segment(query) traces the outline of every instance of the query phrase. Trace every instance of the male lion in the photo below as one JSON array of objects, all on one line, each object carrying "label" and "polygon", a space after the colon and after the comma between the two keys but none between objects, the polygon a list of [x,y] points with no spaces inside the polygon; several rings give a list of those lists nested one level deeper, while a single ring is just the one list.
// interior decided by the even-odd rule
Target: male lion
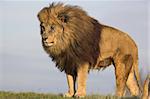
[{"label": "male lion", "polygon": [[[69,97],[75,96],[80,97],[84,97],[86,94],[86,82],[88,73],[90,69],[97,69],[104,68],[112,64],[113,64],[115,68],[116,82],[117,89],[116,91],[116,95],[123,96],[125,89],[126,84],[131,94],[136,96],[139,95],[139,90],[140,90],[138,81],[140,80],[138,68],[138,50],[136,45],[134,41],[125,33],[115,28],[101,24],[95,19],[91,17],[83,10],[80,7],[76,6],[64,5],[63,3],[59,3],[55,4],[53,3],[48,7],[44,7],[38,14],[38,16],[40,23],[42,40],[43,48],[49,55],[56,64],[56,66],[60,71],[64,71],[66,74],[69,90],[64,96]],[[75,84],[77,80],[77,91],[75,88]],[[133,78],[135,73],[137,81]]]}]

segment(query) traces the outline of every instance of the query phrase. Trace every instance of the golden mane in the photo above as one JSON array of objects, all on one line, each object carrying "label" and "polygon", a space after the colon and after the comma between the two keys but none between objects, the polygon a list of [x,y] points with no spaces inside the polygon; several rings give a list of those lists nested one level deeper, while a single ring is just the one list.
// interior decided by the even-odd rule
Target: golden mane
[{"label": "golden mane", "polygon": [[[101,26],[98,22],[98,21],[94,19],[87,15],[87,13],[80,8],[81,7],[75,6],[65,5],[61,3],[56,4],[52,3],[49,7],[46,7],[41,10],[38,15],[40,21],[43,22],[50,21],[48,20],[54,21],[61,25],[64,33],[62,37],[64,44],[63,46],[58,44],[58,45],[53,51],[48,48],[44,47],[44,49],[45,49],[56,63],[56,66],[62,71],[64,71],[69,72],[73,70],[83,62],[88,61],[91,67],[95,67],[94,66],[96,63],[99,53],[99,47]],[[68,21],[66,23],[62,23],[61,20],[63,19],[64,21]],[[52,19],[47,19],[50,18]],[[58,53],[59,51],[59,55]]]}]

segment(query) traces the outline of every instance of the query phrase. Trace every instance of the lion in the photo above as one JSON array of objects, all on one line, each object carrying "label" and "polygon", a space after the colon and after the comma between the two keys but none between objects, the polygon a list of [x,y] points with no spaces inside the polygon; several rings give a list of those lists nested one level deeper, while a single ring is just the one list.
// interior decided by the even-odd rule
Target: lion
[{"label": "lion", "polygon": [[[138,96],[140,92],[140,83],[139,85],[140,77],[138,67],[138,50],[137,46],[133,40],[128,34],[121,31],[113,27],[101,24],[97,20],[90,16],[81,8],[77,6],[66,5],[62,3],[53,3],[48,7],[44,7],[38,14],[38,18],[40,22],[41,33],[42,43],[43,47],[46,52],[52,59],[56,63],[56,67],[61,71],[65,72],[68,84],[68,92],[63,95],[66,97],[82,97],[86,96],[86,84],[88,72],[92,69],[98,69],[105,68],[111,65],[113,65],[115,69],[116,83],[116,96],[123,96],[127,86],[132,96]],[[77,84],[77,90],[76,87],[76,82]]]}]

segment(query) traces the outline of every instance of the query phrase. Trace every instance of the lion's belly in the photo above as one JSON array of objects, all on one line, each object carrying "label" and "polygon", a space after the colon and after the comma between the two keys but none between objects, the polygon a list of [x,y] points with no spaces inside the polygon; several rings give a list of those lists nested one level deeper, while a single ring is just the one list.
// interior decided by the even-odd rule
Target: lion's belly
[{"label": "lion's belly", "polygon": [[108,66],[112,64],[112,58],[107,58],[98,62],[97,67],[104,67]]}]

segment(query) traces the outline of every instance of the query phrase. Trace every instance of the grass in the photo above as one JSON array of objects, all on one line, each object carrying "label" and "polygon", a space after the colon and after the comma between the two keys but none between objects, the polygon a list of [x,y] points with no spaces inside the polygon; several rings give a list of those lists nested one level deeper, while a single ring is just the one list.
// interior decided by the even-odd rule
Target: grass
[{"label": "grass", "polygon": [[[0,99],[76,99],[74,98],[64,98],[60,95],[52,94],[46,94],[40,93],[26,92],[22,93],[8,92],[0,91]],[[112,96],[110,95],[106,96],[100,95],[89,95],[84,98],[81,99],[139,99],[141,98],[133,97],[128,97],[120,98],[116,96]]]}]

